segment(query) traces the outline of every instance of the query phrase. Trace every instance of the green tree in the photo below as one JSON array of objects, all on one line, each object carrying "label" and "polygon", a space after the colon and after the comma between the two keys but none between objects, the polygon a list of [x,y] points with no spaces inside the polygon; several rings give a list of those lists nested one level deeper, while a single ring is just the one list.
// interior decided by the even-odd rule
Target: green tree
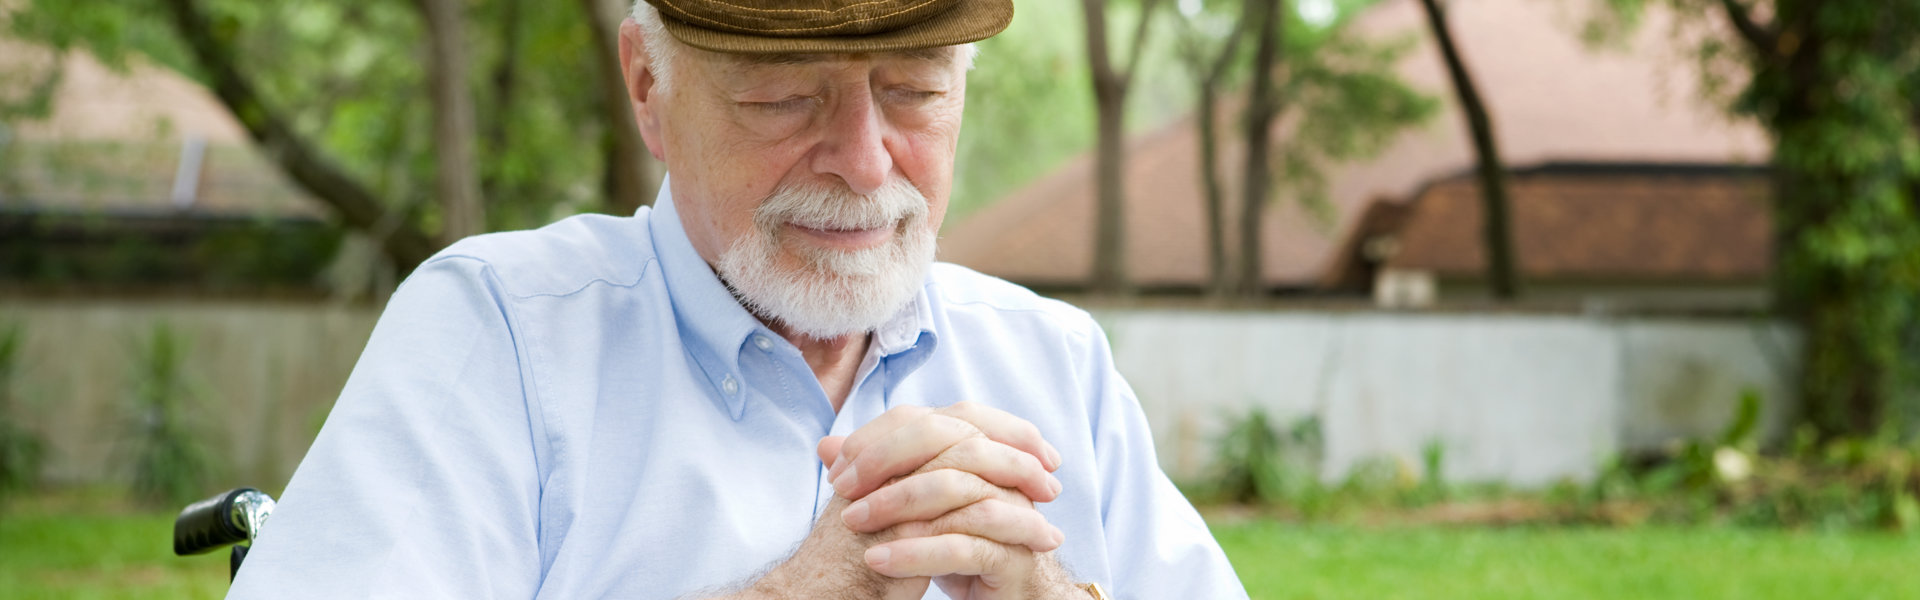
[{"label": "green tree", "polygon": [[1124,182],[1122,172],[1125,161],[1125,127],[1126,103],[1157,13],[1158,0],[1141,0],[1133,36],[1124,42],[1127,48],[1124,62],[1115,61],[1109,39],[1107,9],[1113,0],[1082,0],[1090,77],[1097,109],[1095,186],[1096,190],[1095,241],[1091,279],[1092,288],[1101,294],[1118,295],[1130,292],[1126,266]]},{"label": "green tree", "polygon": [[[1289,193],[1323,218],[1327,213],[1325,169],[1333,163],[1367,157],[1379,151],[1396,132],[1432,117],[1438,103],[1401,82],[1393,68],[1411,47],[1411,38],[1383,41],[1360,39],[1347,27],[1352,16],[1372,3],[1368,0],[1337,3],[1333,20],[1322,24],[1289,18],[1291,4],[1278,0],[1209,3],[1187,17],[1180,52],[1197,88],[1201,188],[1206,211],[1212,294],[1265,295],[1261,264],[1262,226],[1267,203]],[[1219,180],[1218,125],[1223,88],[1245,78],[1247,102],[1239,117],[1240,141],[1247,151],[1239,173],[1241,196],[1239,269],[1229,269],[1224,233],[1223,183]],[[1300,116],[1282,139],[1276,140],[1276,125],[1290,115]]]},{"label": "green tree", "polygon": [[1697,48],[1709,90],[1726,83],[1721,74],[1734,71],[1738,90],[1729,103],[1733,113],[1756,120],[1771,133],[1776,255],[1774,294],[1776,307],[1802,326],[1805,336],[1799,392],[1803,418],[1826,437],[1874,434],[1890,427],[1910,431],[1915,424],[1916,365],[1920,365],[1920,2],[1901,0],[1605,0],[1605,24],[1633,26],[1648,2],[1662,2],[1682,15],[1711,19],[1718,34],[1704,37]]},{"label": "green tree", "polygon": [[[618,75],[598,54],[612,51],[590,28],[608,25],[608,15],[592,13],[593,3],[584,0],[562,10],[543,10],[522,0],[431,1],[327,0],[291,3],[242,0],[134,0],[78,3],[67,0],[22,0],[6,17],[10,37],[63,51],[84,50],[119,68],[143,60],[184,73],[204,83],[236,116],[256,145],[293,180],[348,226],[369,234],[403,273],[441,247],[443,233],[468,230],[438,202],[442,145],[471,146],[479,190],[471,194],[472,175],[455,172],[444,182],[462,196],[484,199],[469,219],[484,213],[484,229],[522,228],[545,223],[557,215],[599,208],[621,213],[650,198],[651,183],[608,174],[641,160],[620,137],[619,110],[609,110],[603,88],[622,84],[603,80]],[[444,94],[436,102],[430,65],[445,64],[450,55],[472,68],[449,64]],[[452,118],[434,126],[449,102],[472,107],[472,119]],[[460,21],[429,28],[429,14]],[[451,156],[445,161],[457,170],[462,160]]]}]

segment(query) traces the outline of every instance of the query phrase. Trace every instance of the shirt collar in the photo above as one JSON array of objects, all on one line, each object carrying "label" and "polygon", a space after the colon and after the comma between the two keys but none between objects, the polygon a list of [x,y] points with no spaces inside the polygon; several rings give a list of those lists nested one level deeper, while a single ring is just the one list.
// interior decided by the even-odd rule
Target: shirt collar
[{"label": "shirt collar", "polygon": [[764,326],[741,306],[691,244],[672,200],[670,182],[663,180],[648,222],[679,332],[690,354],[735,420],[739,419],[744,408],[745,384],[740,375],[739,352],[751,334]]},{"label": "shirt collar", "polygon": [[[734,420],[743,417],[747,383],[742,379],[739,357],[757,331],[775,339],[780,339],[738,302],[692,245],[674,205],[669,178],[663,180],[648,221],[656,256],[658,256],[679,332],[692,357]],[[910,304],[874,331],[869,353],[877,351],[879,358],[887,362],[891,374],[886,385],[890,389],[929,358],[937,340],[935,315],[927,285],[923,285]]]}]

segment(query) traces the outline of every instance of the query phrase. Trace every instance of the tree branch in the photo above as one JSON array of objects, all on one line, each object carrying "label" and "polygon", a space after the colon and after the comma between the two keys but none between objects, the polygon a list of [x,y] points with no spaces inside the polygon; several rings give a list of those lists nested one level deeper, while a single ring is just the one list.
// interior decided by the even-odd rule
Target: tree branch
[{"label": "tree branch", "polygon": [[[207,78],[215,94],[240,122],[254,141],[293,180],[335,211],[347,224],[362,231],[373,232],[389,212],[373,192],[330,160],[313,149],[294,132],[284,117],[267,106],[249,82],[238,70],[234,50],[225,39],[220,38],[195,0],[165,0],[173,27]],[[430,256],[438,248],[431,239],[414,226],[399,227],[377,240],[399,271],[406,272]]]},{"label": "tree branch", "polygon": [[1753,19],[1749,7],[1736,0],[1721,0],[1721,4],[1738,33],[1756,52],[1763,56],[1768,56],[1778,52],[1778,33],[1758,23]]},{"label": "tree branch", "polygon": [[1139,62],[1149,34],[1150,28],[1159,0],[1143,0],[1142,5],[1142,10],[1132,39],[1128,57],[1120,76],[1123,82],[1130,82]]}]

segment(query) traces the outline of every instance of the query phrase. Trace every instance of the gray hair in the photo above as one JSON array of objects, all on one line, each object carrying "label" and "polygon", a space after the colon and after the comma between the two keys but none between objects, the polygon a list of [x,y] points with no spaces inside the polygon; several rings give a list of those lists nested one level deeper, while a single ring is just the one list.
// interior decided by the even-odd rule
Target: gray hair
[{"label": "gray hair", "polygon": [[[645,0],[635,0],[630,15],[642,31],[644,48],[649,57],[649,65],[657,88],[663,92],[669,87],[671,65],[681,50],[681,43],[667,32],[661,16],[657,9]],[[976,43],[968,43],[961,46],[961,58],[967,71],[973,69],[979,50]]]}]

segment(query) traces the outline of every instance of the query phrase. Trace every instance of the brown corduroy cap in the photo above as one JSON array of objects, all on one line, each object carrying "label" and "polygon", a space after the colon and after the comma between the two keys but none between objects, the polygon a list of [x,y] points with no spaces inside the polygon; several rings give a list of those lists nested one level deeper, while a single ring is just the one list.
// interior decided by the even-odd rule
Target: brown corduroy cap
[{"label": "brown corduroy cap", "polygon": [[1013,13],[1012,0],[646,0],[659,11],[668,32],[683,43],[701,49],[725,53],[758,54],[877,52],[928,48],[968,43],[994,36],[1010,23]]}]

